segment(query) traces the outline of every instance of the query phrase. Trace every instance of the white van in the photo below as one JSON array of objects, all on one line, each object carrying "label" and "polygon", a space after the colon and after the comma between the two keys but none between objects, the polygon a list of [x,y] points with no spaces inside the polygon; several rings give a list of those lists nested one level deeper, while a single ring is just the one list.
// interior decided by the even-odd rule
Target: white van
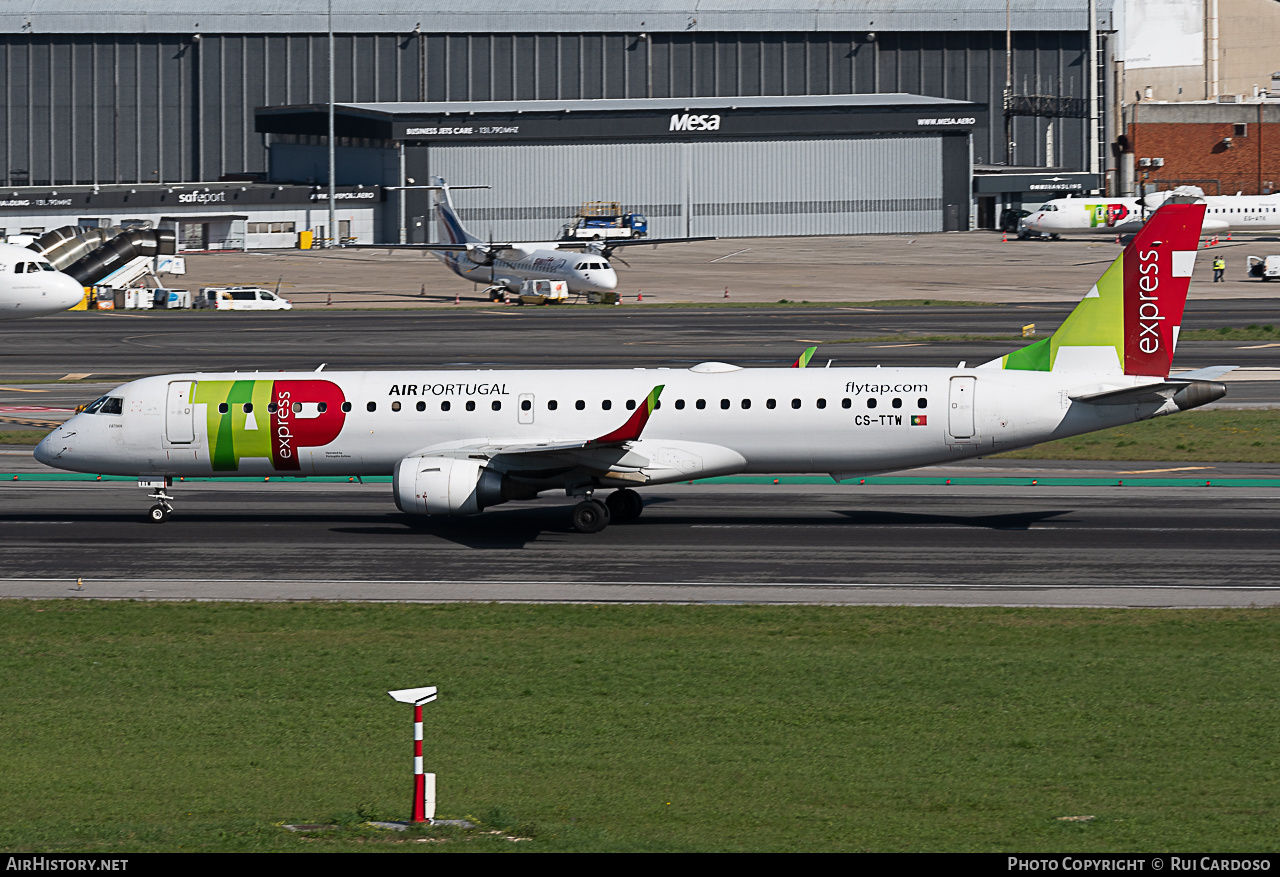
[{"label": "white van", "polygon": [[202,290],[214,303],[214,308],[229,310],[292,310],[291,302],[266,289],[254,287],[231,287],[229,288],[206,288]]}]

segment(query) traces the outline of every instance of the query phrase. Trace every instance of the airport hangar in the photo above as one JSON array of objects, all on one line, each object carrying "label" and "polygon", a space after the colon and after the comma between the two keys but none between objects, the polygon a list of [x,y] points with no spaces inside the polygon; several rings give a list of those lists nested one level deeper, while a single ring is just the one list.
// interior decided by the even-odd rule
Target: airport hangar
[{"label": "airport hangar", "polygon": [[[606,13],[575,0],[546,3],[479,1],[463,13],[439,0],[335,0],[335,101],[346,104],[679,99],[914,94],[993,107],[973,129],[973,165],[1025,170],[1049,179],[1088,169],[1089,126],[1080,109],[1087,95],[1089,27],[1088,0],[1019,0],[1006,20],[1006,4],[993,0],[889,0],[850,7],[790,0],[760,0],[747,9],[703,2],[695,10],[668,0],[648,0],[639,8]],[[247,0],[228,0],[213,10],[182,0],[154,9],[120,0],[70,0],[55,7],[0,12],[0,76],[4,77],[6,126],[0,141],[0,177],[18,200],[44,200],[68,187],[201,185],[214,195],[223,182],[267,182],[275,136],[255,131],[256,108],[323,104],[329,100],[329,55],[324,4],[283,0],[267,12]],[[969,221],[990,226],[999,207],[1043,200],[1050,191],[1007,191],[988,180]],[[1098,82],[1106,94],[1112,4],[1097,3]],[[247,235],[248,246],[265,245],[271,217],[237,209],[220,215],[246,215],[261,231]],[[377,210],[380,241],[398,237],[398,206]],[[1006,22],[1010,25],[1011,93],[1005,102]],[[1063,186],[1063,191],[1090,191],[1092,178]],[[340,138],[341,148],[366,148],[368,142]],[[506,206],[527,210],[547,205],[508,202]],[[835,193],[822,200],[860,200]],[[320,177],[286,182],[324,184]]]}]

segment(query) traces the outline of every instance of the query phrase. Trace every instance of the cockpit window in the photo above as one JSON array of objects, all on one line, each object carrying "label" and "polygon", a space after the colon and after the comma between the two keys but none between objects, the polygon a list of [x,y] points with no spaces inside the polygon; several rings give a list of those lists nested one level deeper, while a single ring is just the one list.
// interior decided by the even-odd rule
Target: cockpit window
[{"label": "cockpit window", "polygon": [[56,271],[57,269],[51,264],[47,262],[40,262],[39,265],[41,270],[48,271]]},{"label": "cockpit window", "polygon": [[85,413],[92,414],[110,414],[119,415],[123,413],[123,401],[122,397],[103,396],[89,405],[85,410]]},{"label": "cockpit window", "polygon": [[587,263],[579,263],[575,266],[575,270],[585,270],[587,267]]},{"label": "cockpit window", "polygon": [[611,269],[611,265],[607,262],[603,262],[600,266],[604,269]]},{"label": "cockpit window", "polygon": [[1057,212],[1057,206],[1051,203],[1046,203],[1039,208],[1040,211],[1047,212]]}]

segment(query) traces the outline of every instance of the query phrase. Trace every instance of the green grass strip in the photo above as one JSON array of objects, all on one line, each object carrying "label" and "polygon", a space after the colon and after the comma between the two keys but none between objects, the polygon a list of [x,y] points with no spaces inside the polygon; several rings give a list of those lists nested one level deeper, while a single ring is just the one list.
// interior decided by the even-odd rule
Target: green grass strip
[{"label": "green grass strip", "polygon": [[[0,847],[11,853],[186,851],[767,851],[1276,852],[1274,753],[1280,750],[1280,655],[1277,610],[1134,610],[775,606],[724,606],[129,603],[70,601],[0,601],[0,669],[6,684],[0,720]],[[388,699],[387,689],[430,684],[441,692],[424,714],[426,769],[438,774],[439,817],[471,819],[478,830],[421,829],[405,834],[373,830],[366,821],[406,819],[411,785],[411,710]],[[331,823],[336,828],[313,835],[290,834],[282,823]]]}]

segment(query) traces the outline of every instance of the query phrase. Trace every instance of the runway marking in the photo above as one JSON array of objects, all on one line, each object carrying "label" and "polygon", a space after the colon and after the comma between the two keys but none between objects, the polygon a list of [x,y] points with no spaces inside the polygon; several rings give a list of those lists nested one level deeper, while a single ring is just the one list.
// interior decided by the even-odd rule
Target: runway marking
[{"label": "runway marking", "polygon": [[715,263],[739,254],[744,253],[750,250],[752,248],[746,248],[741,250],[719,257],[710,261],[710,263]]},{"label": "runway marking", "polygon": [[1263,344],[1250,346],[1242,346],[1235,349],[1246,350],[1280,347],[1280,343],[1267,343]]},{"label": "runway marking", "polygon": [[44,393],[50,391],[43,389],[20,388],[16,387],[0,387],[0,391],[20,392],[31,393]]},{"label": "runway marking", "polygon": [[58,379],[63,381],[70,380],[82,380],[91,377],[93,373],[69,373]]},{"label": "runway marking", "polygon": [[1153,469],[1124,471],[1116,473],[1122,475],[1127,474],[1131,475],[1138,474],[1144,474],[1166,472],[1191,471],[1206,470],[1216,468],[1211,466],[1188,466],[1184,467],[1165,468]]}]

